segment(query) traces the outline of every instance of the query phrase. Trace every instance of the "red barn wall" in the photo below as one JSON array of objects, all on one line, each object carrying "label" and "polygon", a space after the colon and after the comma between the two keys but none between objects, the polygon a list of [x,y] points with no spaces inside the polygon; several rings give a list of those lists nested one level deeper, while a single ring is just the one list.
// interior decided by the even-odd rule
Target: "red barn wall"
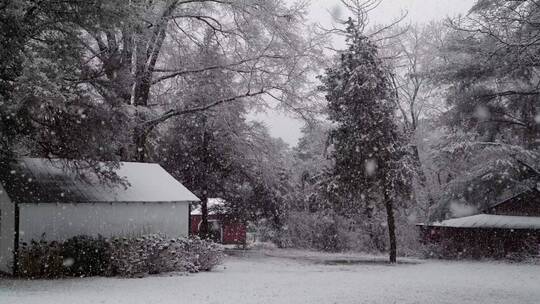
[{"label": "red barn wall", "polygon": [[[220,215],[209,215],[207,220],[217,220],[221,222],[222,226],[222,244],[231,244],[240,245],[245,244],[246,240],[246,226],[243,224],[228,220],[224,216]],[[202,215],[191,215],[191,226],[190,235],[197,235],[199,232],[199,226],[202,220]]]},{"label": "red barn wall", "polygon": [[508,254],[520,252],[531,246],[535,247],[530,249],[539,253],[540,247],[540,231],[536,230],[518,229],[499,229],[477,228],[431,227],[421,227],[422,241],[425,244],[436,244],[450,256],[454,253],[461,252],[465,256],[478,258],[483,257],[491,257],[502,258]]}]

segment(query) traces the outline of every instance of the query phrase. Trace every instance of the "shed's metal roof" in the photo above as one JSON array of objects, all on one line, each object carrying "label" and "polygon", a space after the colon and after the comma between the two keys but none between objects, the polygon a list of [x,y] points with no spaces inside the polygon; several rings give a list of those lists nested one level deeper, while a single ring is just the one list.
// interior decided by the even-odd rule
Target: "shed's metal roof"
[{"label": "shed's metal roof", "polygon": [[476,215],[451,219],[433,223],[426,226],[439,227],[468,228],[488,228],[511,229],[531,229],[535,230],[540,229],[540,217],[520,216],[497,215],[489,214],[478,214]]},{"label": "shed's metal roof", "polygon": [[22,203],[62,203],[71,202],[75,203],[96,202],[166,202],[199,201],[199,199],[158,164],[129,162],[121,162],[120,167],[114,172],[125,181],[127,185],[101,183],[96,177],[92,178],[92,171],[84,174],[88,176],[84,181],[73,171],[67,170],[61,165],[61,161],[37,158],[25,158],[19,160],[12,168],[8,175],[3,174],[3,182],[9,184],[7,191],[12,200]]}]

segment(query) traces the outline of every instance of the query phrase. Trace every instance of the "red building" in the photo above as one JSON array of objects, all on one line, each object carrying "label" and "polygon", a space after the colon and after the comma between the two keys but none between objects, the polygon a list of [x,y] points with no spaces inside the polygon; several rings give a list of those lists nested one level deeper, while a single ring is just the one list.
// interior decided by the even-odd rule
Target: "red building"
[{"label": "red building", "polygon": [[478,257],[488,256],[493,257],[504,257],[514,253],[520,253],[527,252],[533,255],[540,255],[540,191],[536,188],[532,188],[510,198],[494,204],[474,215],[449,219],[428,224],[419,224],[421,231],[422,239],[425,243],[439,245],[440,249],[449,252],[448,256],[463,255]]},{"label": "red building", "polygon": [[[214,241],[228,245],[244,245],[246,242],[246,225],[235,220],[223,209],[224,201],[220,199],[208,199],[208,218],[210,233]],[[202,217],[200,204],[192,209],[190,217],[190,235],[198,235],[201,222],[202,222]]]}]

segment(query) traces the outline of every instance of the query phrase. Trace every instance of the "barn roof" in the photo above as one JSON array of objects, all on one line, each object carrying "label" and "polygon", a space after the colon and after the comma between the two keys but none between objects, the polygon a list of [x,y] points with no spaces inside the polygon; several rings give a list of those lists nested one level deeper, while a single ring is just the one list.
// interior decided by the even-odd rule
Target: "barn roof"
[{"label": "barn roof", "polygon": [[540,217],[522,216],[494,215],[495,214],[478,214],[476,215],[451,219],[432,223],[426,226],[435,227],[466,228],[474,228],[519,229],[525,229],[540,230]]},{"label": "barn roof", "polygon": [[11,171],[7,174],[3,174],[2,180],[11,199],[20,203],[67,203],[72,202],[76,203],[95,202],[166,202],[199,201],[199,199],[158,164],[149,163],[121,162],[119,168],[114,171],[125,183],[102,183],[90,169],[84,172],[85,179],[80,178],[80,175],[62,165],[65,160],[53,160],[37,158],[25,158],[19,160],[11,166]]},{"label": "barn roof", "polygon": [[530,185],[518,192],[514,192],[514,193],[510,195],[506,195],[503,199],[493,202],[484,207],[485,208],[480,209],[481,212],[487,212],[492,209],[498,206],[514,201],[514,200],[522,198],[527,199],[527,196],[532,195],[539,195],[540,193],[540,184],[532,184],[534,185]]}]

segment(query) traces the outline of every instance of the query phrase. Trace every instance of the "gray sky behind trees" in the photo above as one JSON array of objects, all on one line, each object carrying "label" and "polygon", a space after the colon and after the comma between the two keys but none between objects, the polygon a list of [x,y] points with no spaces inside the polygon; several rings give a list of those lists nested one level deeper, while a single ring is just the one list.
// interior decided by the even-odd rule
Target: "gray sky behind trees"
[{"label": "gray sky behind trees", "polygon": [[[435,20],[441,20],[448,16],[452,16],[460,14],[466,14],[476,0],[383,0],[379,7],[374,10],[370,13],[370,25],[382,24],[386,24],[391,22],[400,16],[403,12],[407,12],[407,16],[403,23],[423,23]],[[290,145],[295,146],[300,136],[300,129],[303,124],[301,120],[296,119],[287,114],[276,111],[270,111],[267,113],[260,113],[253,115],[254,119],[264,122],[269,128],[272,136],[281,138]],[[317,22],[325,26],[331,25],[332,21],[330,12],[343,18],[347,18],[347,12],[340,3],[340,0],[311,0],[311,5],[309,11],[309,20],[312,22]],[[341,48],[341,42],[337,41],[334,48]],[[285,0],[289,2],[293,3],[297,0]]]}]

